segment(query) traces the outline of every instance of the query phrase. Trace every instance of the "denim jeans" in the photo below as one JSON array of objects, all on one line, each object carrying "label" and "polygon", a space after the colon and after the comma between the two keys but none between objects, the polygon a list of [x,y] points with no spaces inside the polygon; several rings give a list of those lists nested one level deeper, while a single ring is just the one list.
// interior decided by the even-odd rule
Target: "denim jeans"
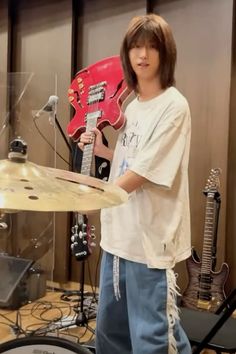
[{"label": "denim jeans", "polygon": [[[144,264],[129,261],[119,258],[119,279],[120,297],[118,301],[114,295],[113,282],[113,255],[104,252],[101,265],[100,286],[99,304],[98,309],[96,335],[96,354],[190,354],[191,350],[189,342],[177,318],[173,321],[172,315],[168,317],[169,306],[167,270],[151,269]],[[172,319],[172,338],[171,340],[170,321],[167,319]]]}]

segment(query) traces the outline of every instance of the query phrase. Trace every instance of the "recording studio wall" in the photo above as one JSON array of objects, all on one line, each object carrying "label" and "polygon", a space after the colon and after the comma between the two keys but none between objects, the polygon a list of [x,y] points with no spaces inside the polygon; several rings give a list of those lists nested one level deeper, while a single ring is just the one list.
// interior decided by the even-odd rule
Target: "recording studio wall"
[{"label": "recording studio wall", "polygon": [[[230,100],[233,90],[231,79],[235,73],[231,69],[233,27],[233,0],[157,0],[153,1],[135,0],[130,1],[100,0],[72,1],[34,0],[30,2],[26,0],[9,2],[5,0],[0,3],[0,46],[1,52],[0,71],[4,71],[9,63],[8,50],[5,43],[9,38],[9,30],[6,18],[9,3],[13,12],[14,22],[11,26],[13,43],[7,42],[14,52],[11,71],[32,71],[45,74],[32,88],[36,93],[32,100],[26,104],[39,107],[48,100],[48,86],[52,85],[52,74],[57,72],[58,117],[64,130],[73,113],[67,100],[67,90],[75,73],[80,69],[104,57],[119,53],[120,42],[129,20],[133,15],[145,13],[147,9],[163,15],[172,26],[178,47],[177,74],[177,86],[188,98],[192,114],[192,141],[189,173],[193,246],[201,252],[205,209],[205,200],[202,192],[211,168],[218,167],[222,169],[220,193],[222,201],[218,234],[218,250],[217,254],[218,266],[224,260],[230,263],[231,273],[230,284],[236,286],[236,253],[233,249],[236,228],[234,224],[235,198],[233,194],[235,170],[235,148],[233,133],[234,122],[232,113],[236,110]],[[54,278],[63,281],[69,279],[78,280],[80,267],[74,259],[69,259],[70,217],[66,214],[58,216],[56,222],[55,267]],[[42,140],[40,147],[35,145],[36,138],[27,132],[27,126],[24,131],[31,147],[30,159],[37,163],[48,165],[53,164],[54,154]],[[89,217],[91,223],[96,224],[97,246],[90,260],[92,272],[94,274],[99,251],[99,218],[97,214]],[[179,283],[183,288],[186,281],[184,263],[176,268],[180,271]],[[109,128],[104,132],[109,139],[110,146],[114,145],[116,133]],[[63,155],[68,156],[66,147],[61,140],[58,145]],[[68,168],[63,161],[57,160],[58,168]],[[227,203],[231,208],[231,212],[227,213]],[[230,153],[228,156],[228,146],[230,146]]]},{"label": "recording studio wall", "polygon": [[[7,63],[8,43],[8,34],[9,36],[8,27],[8,13],[7,0],[4,0],[0,2],[0,15],[1,19],[0,24],[0,54],[1,52],[0,59],[0,72],[5,73],[8,71]],[[5,158],[5,157],[7,153],[7,147],[8,141],[7,134],[1,136],[0,143],[0,157],[1,159]],[[3,115],[6,110],[7,101],[6,92],[5,90],[1,88],[0,91],[0,107],[1,115]],[[5,85],[6,83],[6,75],[2,74],[1,77],[1,81],[3,81]]]},{"label": "recording studio wall", "polygon": [[[221,203],[218,229],[217,266],[218,271],[223,261],[229,262],[227,249],[234,253],[229,263],[230,271],[230,279],[227,286],[236,285],[236,272],[235,265],[236,254],[231,247],[232,238],[236,238],[236,233],[228,235],[225,230],[228,224],[227,201],[233,199],[232,193],[227,193],[227,181],[228,171],[235,163],[232,159],[228,159],[228,145],[230,140],[229,129],[230,119],[231,71],[231,62],[233,53],[232,46],[233,27],[236,26],[233,22],[233,1],[209,0],[190,1],[186,0],[156,0],[154,10],[164,16],[171,24],[174,32],[178,50],[176,84],[187,98],[190,104],[192,119],[192,135],[189,174],[190,194],[191,202],[192,244],[197,250],[199,255],[201,255],[203,244],[204,223],[206,199],[202,192],[206,184],[211,168],[221,167],[220,184]],[[180,274],[184,274],[184,265],[180,264],[177,268]],[[231,136],[236,133],[231,130]]]},{"label": "recording studio wall", "polygon": [[236,171],[236,141],[235,137],[236,129],[236,99],[235,101],[236,93],[236,34],[235,30],[236,28],[235,24],[236,14],[236,7],[234,1],[233,18],[232,47],[232,54],[231,77],[230,107],[228,146],[227,185],[227,202],[226,229],[225,240],[226,256],[226,260],[231,268],[230,277],[228,285],[229,289],[236,286],[236,216],[236,185],[235,181]]},{"label": "recording studio wall", "polygon": [[[7,48],[4,59],[7,63],[8,71],[15,73],[26,73],[33,74],[33,78],[27,88],[23,97],[11,115],[11,122],[9,134],[9,141],[17,130],[28,145],[28,160],[40,165],[62,168],[67,169],[68,165],[59,158],[55,158],[55,153],[33,128],[32,121],[33,117],[31,113],[40,108],[47,102],[50,95],[56,94],[59,98],[57,116],[64,131],[70,116],[70,108],[67,97],[67,91],[71,81],[71,65],[72,11],[72,2],[63,0],[55,1],[44,0],[24,1],[12,1],[5,2],[6,7],[5,13],[9,12],[8,24],[1,36],[8,37]],[[12,251],[14,256],[22,244],[32,244],[32,240],[39,237],[52,222],[52,231],[50,237],[54,238],[54,250],[50,250],[53,254],[45,255],[49,272],[53,268],[55,263],[54,276],[55,280],[67,280],[69,272],[70,235],[69,226],[69,216],[65,213],[57,213],[54,217],[53,213],[22,213],[13,215],[12,232]],[[54,133],[47,116],[43,116],[38,121],[41,130],[54,145]],[[69,152],[61,137],[57,133],[57,149],[69,162]],[[21,91],[17,86],[22,84],[22,80],[17,79],[14,89]],[[19,122],[18,111],[22,117]],[[5,14],[1,10],[0,17]],[[47,274],[50,279],[52,274]],[[55,252],[55,261],[53,258]]]}]

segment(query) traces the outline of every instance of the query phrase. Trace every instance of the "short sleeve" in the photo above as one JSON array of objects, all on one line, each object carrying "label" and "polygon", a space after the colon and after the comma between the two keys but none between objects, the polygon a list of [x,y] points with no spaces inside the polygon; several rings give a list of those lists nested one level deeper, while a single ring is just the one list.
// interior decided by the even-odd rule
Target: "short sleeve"
[{"label": "short sleeve", "polygon": [[164,119],[155,126],[152,132],[149,132],[148,136],[145,137],[140,145],[139,150],[130,168],[134,172],[144,177],[154,183],[171,189],[172,185],[178,170],[181,164],[189,141],[190,133],[190,114],[187,106],[183,109],[175,110],[171,109],[167,112]]}]

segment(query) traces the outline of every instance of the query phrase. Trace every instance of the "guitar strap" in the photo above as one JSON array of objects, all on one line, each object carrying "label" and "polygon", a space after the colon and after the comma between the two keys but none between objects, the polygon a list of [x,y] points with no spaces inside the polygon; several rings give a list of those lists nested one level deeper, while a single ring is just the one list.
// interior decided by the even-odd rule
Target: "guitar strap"
[{"label": "guitar strap", "polygon": [[[103,158],[96,156],[95,157],[95,177],[99,179],[107,181],[109,177],[110,171],[110,161],[107,160]],[[78,174],[81,170],[81,167],[83,155],[83,152],[78,148],[77,143],[72,143],[72,152],[73,150],[72,156],[73,162],[72,160],[73,171],[78,172]],[[102,137],[104,145],[108,146],[108,142],[103,132],[102,133]]]},{"label": "guitar strap", "polygon": [[[110,161],[107,160],[103,158],[96,156],[95,157],[95,177],[102,180],[107,181],[109,177],[110,171]],[[102,133],[103,144],[108,147],[108,142],[103,132]]]}]

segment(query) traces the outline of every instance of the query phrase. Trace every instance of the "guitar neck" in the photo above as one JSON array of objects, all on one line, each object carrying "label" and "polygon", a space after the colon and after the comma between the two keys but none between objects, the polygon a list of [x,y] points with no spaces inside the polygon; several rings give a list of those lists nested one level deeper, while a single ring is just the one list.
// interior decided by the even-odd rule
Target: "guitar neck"
[{"label": "guitar neck", "polygon": [[199,293],[198,307],[203,308],[208,305],[211,298],[211,288],[212,278],[211,274],[212,268],[212,252],[214,232],[215,208],[215,193],[209,192],[207,195],[205,215],[204,234],[203,247],[201,267],[201,270],[199,278]]},{"label": "guitar neck", "polygon": [[[81,174],[83,174],[89,176],[91,173],[93,157],[94,141],[93,139],[93,142],[84,146],[81,168]],[[97,121],[100,116],[100,111],[96,111],[92,113],[88,113],[87,116],[86,132],[90,132],[91,130],[97,126]]]},{"label": "guitar neck", "polygon": [[93,153],[94,143],[90,143],[92,144],[85,145],[83,153],[83,155],[81,167],[81,174],[89,176],[91,172],[92,165]]},{"label": "guitar neck", "polygon": [[215,203],[214,196],[215,194],[211,192],[212,193],[208,193],[206,203],[205,219],[204,230],[204,236],[203,245],[202,260],[201,273],[204,274],[210,274],[210,273],[212,269],[212,252],[214,233],[215,208]]}]

